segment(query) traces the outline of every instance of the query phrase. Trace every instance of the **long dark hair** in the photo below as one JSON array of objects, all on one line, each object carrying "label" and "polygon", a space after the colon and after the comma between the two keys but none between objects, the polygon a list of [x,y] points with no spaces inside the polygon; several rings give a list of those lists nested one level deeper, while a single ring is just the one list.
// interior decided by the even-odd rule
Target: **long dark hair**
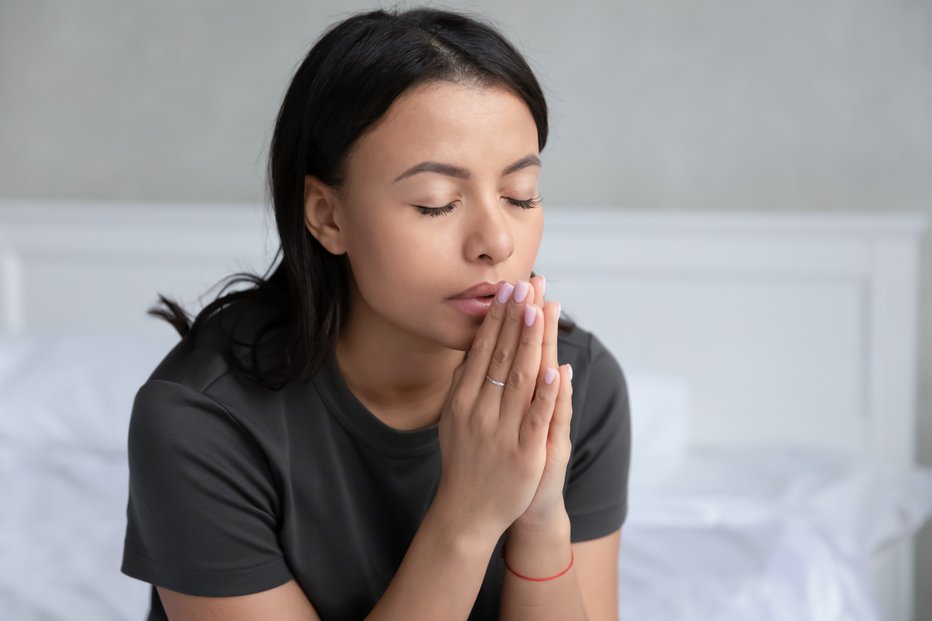
[{"label": "long dark hair", "polygon": [[[309,379],[333,348],[349,307],[349,265],[345,255],[331,255],[304,226],[304,177],[309,174],[336,188],[343,182],[346,155],[355,141],[409,88],[428,81],[445,80],[507,87],[525,101],[537,126],[540,151],[544,148],[548,133],[547,104],[537,80],[521,54],[491,26],[475,18],[446,11],[422,8],[400,12],[379,10],[355,15],[331,27],[312,47],[289,85],[277,117],[269,153],[268,188],[281,244],[269,270],[262,277],[247,273],[232,274],[215,299],[201,310],[192,323],[187,313],[175,302],[159,294],[160,303],[147,311],[170,322],[182,336],[193,341],[204,320],[238,301],[252,301],[268,307],[271,320],[253,334],[255,341],[244,342],[225,332],[224,358],[235,372],[269,389],[277,389],[292,381]],[[282,329],[285,337],[266,365],[260,364],[259,345],[263,335]],[[574,324],[561,318],[560,329],[569,332]],[[246,346],[247,357],[237,356],[236,345]],[[234,285],[244,283],[250,287],[226,293]]]}]

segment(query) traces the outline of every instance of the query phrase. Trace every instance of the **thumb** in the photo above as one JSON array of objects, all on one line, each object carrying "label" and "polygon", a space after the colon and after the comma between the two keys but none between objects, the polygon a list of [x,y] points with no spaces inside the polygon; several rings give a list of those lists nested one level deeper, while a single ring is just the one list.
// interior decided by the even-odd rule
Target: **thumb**
[{"label": "thumb", "polygon": [[[457,386],[466,366],[466,356],[460,364],[456,366],[453,372],[453,377],[452,386]],[[468,357],[468,350],[467,352],[466,352]]]}]

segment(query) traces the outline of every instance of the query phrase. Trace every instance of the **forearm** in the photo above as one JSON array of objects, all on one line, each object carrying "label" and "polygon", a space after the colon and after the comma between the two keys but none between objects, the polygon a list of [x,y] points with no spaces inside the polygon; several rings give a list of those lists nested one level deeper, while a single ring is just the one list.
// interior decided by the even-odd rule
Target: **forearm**
[{"label": "forearm", "polygon": [[468,533],[435,502],[428,511],[409,547],[393,579],[375,607],[365,619],[369,621],[467,619],[476,600],[498,537],[491,534]]},{"label": "forearm", "polygon": [[[551,619],[563,621],[587,620],[587,617],[574,565],[564,574],[551,580],[539,582],[522,579],[506,569],[503,586],[500,614],[501,621],[520,621],[524,620],[547,621]],[[561,573],[571,562],[570,524],[567,518],[547,528],[533,529],[522,528],[516,525],[510,528],[507,535],[505,560],[508,566],[516,572],[529,577],[548,577]]]}]

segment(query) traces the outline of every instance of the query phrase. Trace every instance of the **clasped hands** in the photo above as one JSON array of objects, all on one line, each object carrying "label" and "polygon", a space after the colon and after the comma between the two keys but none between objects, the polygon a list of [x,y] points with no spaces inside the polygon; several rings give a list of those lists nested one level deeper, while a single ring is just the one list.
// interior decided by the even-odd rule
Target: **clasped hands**
[{"label": "clasped hands", "polygon": [[[572,414],[572,370],[569,364],[559,366],[557,352],[560,303],[544,300],[545,277],[536,275],[529,281],[501,285],[464,361],[456,370],[439,425],[443,469],[438,496],[444,497],[466,526],[500,532],[505,529],[544,530],[569,523],[562,495],[571,448],[570,425]],[[505,383],[498,386],[486,378]]]}]

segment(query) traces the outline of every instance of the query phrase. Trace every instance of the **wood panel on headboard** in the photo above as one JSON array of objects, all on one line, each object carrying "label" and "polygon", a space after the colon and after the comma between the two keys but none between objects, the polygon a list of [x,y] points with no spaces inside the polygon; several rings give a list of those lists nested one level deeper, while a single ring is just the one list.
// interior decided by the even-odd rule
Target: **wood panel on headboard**
[{"label": "wood panel on headboard", "polygon": [[548,291],[563,301],[564,309],[607,343],[625,368],[677,374],[689,380],[691,440],[696,444],[791,444],[879,454],[899,463],[913,462],[914,403],[918,241],[924,221],[916,216],[709,214],[652,214],[599,210],[551,211],[538,261],[538,270],[548,276]]},{"label": "wood panel on headboard", "polygon": [[136,333],[145,337],[175,339],[174,331],[168,324],[145,313],[157,300],[157,292],[178,298],[190,310],[198,309],[213,296],[197,299],[224,276],[239,271],[264,272],[277,247],[277,237],[265,210],[254,204],[155,204],[0,201],[0,326],[11,333],[32,330],[107,330]]}]

